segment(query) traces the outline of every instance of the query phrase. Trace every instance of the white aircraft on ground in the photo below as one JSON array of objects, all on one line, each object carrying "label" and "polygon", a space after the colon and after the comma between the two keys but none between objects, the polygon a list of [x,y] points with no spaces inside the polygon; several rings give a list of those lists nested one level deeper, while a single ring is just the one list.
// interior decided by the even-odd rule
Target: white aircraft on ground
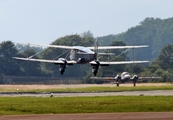
[{"label": "white aircraft on ground", "polygon": [[[33,61],[42,62],[52,63],[56,65],[59,65],[59,70],[62,75],[64,73],[66,68],[67,68],[67,65],[80,64],[84,64],[88,63],[91,65],[92,69],[92,73],[96,76],[97,72],[98,72],[99,66],[105,66],[121,64],[125,64],[142,63],[146,63],[150,61],[125,61],[107,62],[103,62],[98,60],[97,58],[97,54],[102,54],[97,51],[101,49],[103,50],[110,49],[128,49],[133,48],[131,49],[138,48],[143,48],[148,47],[148,45],[134,46],[98,46],[98,42],[97,39],[96,39],[94,47],[90,47],[76,46],[68,46],[54,45],[50,45],[32,44],[28,44],[31,45],[38,45],[50,47],[56,48],[69,49],[70,49],[70,54],[69,56],[70,60],[67,60],[67,58],[58,58],[57,60],[53,59],[54,60],[38,59],[31,58],[38,54],[40,53],[40,52],[27,58],[15,57],[13,57],[13,58],[21,60]],[[110,54],[108,53],[101,53],[104,54]]]},{"label": "white aircraft on ground", "polygon": [[132,82],[130,81],[132,81],[134,86],[136,86],[136,82],[139,82],[139,79],[141,81],[142,80],[157,79],[162,78],[160,77],[138,77],[138,75],[134,75],[132,78],[131,76],[128,72],[124,72],[120,75],[116,75],[115,77],[90,77],[90,79],[95,80],[104,80],[109,81],[116,82],[116,83],[118,87],[120,83]]}]

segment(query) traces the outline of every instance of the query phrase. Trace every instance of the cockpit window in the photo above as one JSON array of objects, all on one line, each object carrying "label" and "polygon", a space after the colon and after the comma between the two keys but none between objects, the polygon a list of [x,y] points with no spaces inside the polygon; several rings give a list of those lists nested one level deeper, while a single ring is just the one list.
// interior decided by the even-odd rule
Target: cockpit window
[{"label": "cockpit window", "polygon": [[79,53],[87,53],[81,50],[76,50],[78,54]]},{"label": "cockpit window", "polygon": [[81,52],[89,53],[93,53],[94,52],[89,49],[85,47],[79,46],[74,46],[74,50],[75,49]]},{"label": "cockpit window", "polygon": [[128,75],[130,73],[126,72],[123,72],[122,75]]}]

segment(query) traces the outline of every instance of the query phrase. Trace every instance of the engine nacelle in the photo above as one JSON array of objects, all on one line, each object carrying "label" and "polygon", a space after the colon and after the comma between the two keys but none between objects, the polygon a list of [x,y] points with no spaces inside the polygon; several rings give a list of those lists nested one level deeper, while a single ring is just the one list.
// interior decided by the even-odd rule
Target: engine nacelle
[{"label": "engine nacelle", "polygon": [[96,64],[91,64],[92,68],[92,72],[94,75],[95,77],[97,73],[100,65],[100,62],[97,60],[95,60]]},{"label": "engine nacelle", "polygon": [[117,74],[117,76],[115,76],[117,86],[119,86],[119,83],[121,79],[121,76]]},{"label": "engine nacelle", "polygon": [[58,64],[59,66],[59,71],[61,74],[62,75],[65,71],[65,70],[67,67],[67,60],[64,58],[59,58],[58,61],[62,61],[62,63],[55,63],[53,64]]},{"label": "engine nacelle", "polygon": [[136,83],[139,77],[136,75],[135,75],[132,77],[134,86],[136,86]]},{"label": "engine nacelle", "polygon": [[121,80],[121,76],[120,75],[116,75],[118,76],[115,76],[116,81],[117,80]]},{"label": "engine nacelle", "polygon": [[138,75],[135,75],[131,78],[134,80],[138,80],[139,76],[138,78]]}]

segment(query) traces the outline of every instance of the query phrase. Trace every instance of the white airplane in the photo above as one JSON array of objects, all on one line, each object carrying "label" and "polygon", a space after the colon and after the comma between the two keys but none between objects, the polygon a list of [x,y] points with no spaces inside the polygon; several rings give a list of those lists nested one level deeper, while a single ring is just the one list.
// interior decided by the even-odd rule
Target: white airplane
[{"label": "white airplane", "polygon": [[120,83],[125,83],[131,81],[132,81],[134,86],[136,86],[136,82],[140,80],[154,79],[158,79],[162,77],[138,77],[138,75],[134,75],[132,78],[131,76],[128,72],[124,72],[120,75],[116,75],[115,77],[92,77],[89,79],[98,80],[103,80],[116,82],[116,83],[118,87]]},{"label": "white airplane", "polygon": [[112,49],[118,49],[143,48],[148,47],[148,45],[134,46],[98,46],[98,42],[97,39],[96,39],[94,47],[90,47],[76,46],[68,46],[54,45],[50,45],[32,44],[28,44],[31,45],[38,45],[50,47],[56,48],[69,49],[70,49],[70,54],[69,56],[70,60],[67,60],[67,58],[58,58],[58,60],[54,60],[38,59],[33,59],[32,57],[40,53],[37,53],[27,58],[13,57],[13,58],[21,60],[33,61],[42,62],[52,63],[56,65],[59,65],[59,70],[61,74],[63,74],[68,65],[79,64],[84,64],[88,63],[91,65],[92,69],[92,73],[96,76],[97,72],[98,72],[99,66],[105,66],[121,64],[126,64],[141,63],[145,63],[150,61],[126,61],[108,62],[103,62],[98,60],[97,58],[97,54],[110,54],[108,53],[98,53],[98,50],[103,49],[101,50]]}]

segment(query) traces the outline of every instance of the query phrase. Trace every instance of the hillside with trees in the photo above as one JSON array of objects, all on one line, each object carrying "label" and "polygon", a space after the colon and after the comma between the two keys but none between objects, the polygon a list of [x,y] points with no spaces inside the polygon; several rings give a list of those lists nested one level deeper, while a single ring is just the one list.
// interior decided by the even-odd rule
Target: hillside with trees
[{"label": "hillside with trees", "polygon": [[149,45],[149,48],[145,49],[145,51],[141,50],[136,50],[135,53],[135,59],[139,60],[140,59],[145,59],[152,60],[156,58],[163,47],[168,44],[173,44],[173,18],[164,19],[156,18],[146,18],[146,19],[139,23],[140,24],[136,26],[128,29],[127,31],[122,33],[118,35],[110,35],[103,37],[101,37],[99,38],[102,44],[109,43],[111,40],[111,42],[115,40],[119,41],[121,40],[125,42],[127,46],[128,45]]}]

